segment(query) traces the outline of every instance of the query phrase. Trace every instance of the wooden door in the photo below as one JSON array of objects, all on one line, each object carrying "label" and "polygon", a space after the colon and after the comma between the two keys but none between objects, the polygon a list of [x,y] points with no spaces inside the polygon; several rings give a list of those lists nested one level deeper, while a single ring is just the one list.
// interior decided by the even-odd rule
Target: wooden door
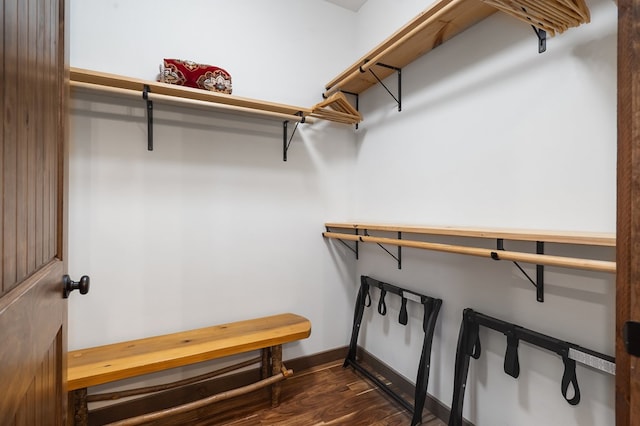
[{"label": "wooden door", "polygon": [[64,0],[0,0],[0,47],[0,76],[0,109],[2,116],[0,123],[0,254],[0,384],[0,425],[44,425],[63,424],[66,417],[66,395],[64,382],[66,377],[66,300],[62,298],[62,278],[64,271],[64,159],[66,134],[68,79],[66,18],[67,8]]},{"label": "wooden door", "polygon": [[617,225],[617,307],[616,330],[616,426],[640,425],[640,358],[627,354],[622,337],[622,330],[625,322],[630,321],[640,322],[640,0],[619,0],[618,5],[618,142]]}]

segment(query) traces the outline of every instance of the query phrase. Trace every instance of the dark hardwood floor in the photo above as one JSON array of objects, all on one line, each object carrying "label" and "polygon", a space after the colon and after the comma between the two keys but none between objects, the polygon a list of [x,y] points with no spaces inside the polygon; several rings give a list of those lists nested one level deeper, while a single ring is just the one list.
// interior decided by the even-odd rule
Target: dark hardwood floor
[{"label": "dark hardwood floor", "polygon": [[[306,371],[296,372],[294,376],[282,382],[281,404],[275,408],[270,407],[270,399],[266,390],[257,391],[245,396],[218,403],[204,409],[171,420],[170,424],[177,425],[209,426],[216,425],[239,426],[276,425],[290,426],[339,425],[359,426],[391,426],[410,425],[411,414],[351,368],[342,368],[342,362],[333,362]],[[425,410],[423,414],[423,426],[446,426],[443,422]],[[169,424],[164,421],[163,425]]]}]

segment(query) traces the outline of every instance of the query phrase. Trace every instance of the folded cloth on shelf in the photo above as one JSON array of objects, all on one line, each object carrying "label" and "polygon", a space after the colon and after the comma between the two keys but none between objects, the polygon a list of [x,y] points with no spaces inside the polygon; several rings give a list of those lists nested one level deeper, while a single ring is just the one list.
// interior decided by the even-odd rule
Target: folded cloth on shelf
[{"label": "folded cloth on shelf", "polygon": [[200,64],[189,60],[169,59],[164,58],[160,71],[159,81],[166,83],[179,85],[229,94],[232,94],[232,82],[230,74],[225,70],[219,67],[205,64]]}]

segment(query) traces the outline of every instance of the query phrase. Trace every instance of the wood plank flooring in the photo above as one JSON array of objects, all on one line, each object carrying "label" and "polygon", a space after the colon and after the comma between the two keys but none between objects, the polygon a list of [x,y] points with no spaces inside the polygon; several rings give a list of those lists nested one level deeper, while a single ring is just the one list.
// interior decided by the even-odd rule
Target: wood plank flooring
[{"label": "wood plank flooring", "polygon": [[[281,404],[277,407],[271,408],[267,391],[263,390],[232,400],[222,402],[179,418],[171,419],[170,424],[202,426],[260,426],[267,425],[290,426],[314,426],[337,425],[362,426],[399,426],[410,425],[411,414],[351,368],[342,368],[342,362],[333,362],[306,371],[296,372],[294,376],[282,382]],[[423,414],[423,426],[446,426],[443,422],[425,410]],[[164,420],[163,425],[169,424]]]}]

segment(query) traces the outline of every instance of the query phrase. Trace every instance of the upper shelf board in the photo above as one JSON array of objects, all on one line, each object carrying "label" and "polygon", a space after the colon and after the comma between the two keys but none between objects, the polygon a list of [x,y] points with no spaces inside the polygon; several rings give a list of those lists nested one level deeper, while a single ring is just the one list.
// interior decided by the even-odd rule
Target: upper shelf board
[{"label": "upper shelf board", "polygon": [[70,71],[71,81],[109,87],[143,92],[145,85],[149,87],[151,93],[167,96],[226,105],[255,110],[272,112],[289,115],[301,115],[306,116],[310,114],[312,109],[246,98],[198,89],[139,79],[101,72],[76,68],[72,67]]},{"label": "upper shelf board", "polygon": [[337,91],[360,94],[378,82],[376,75],[381,81],[395,72],[393,68],[401,69],[415,60],[456,35],[488,17],[499,10],[553,36],[570,28],[590,22],[590,12],[584,0],[439,0],[433,4],[324,86],[326,97]]},{"label": "upper shelf board", "polygon": [[612,233],[578,232],[572,231],[557,231],[487,228],[432,226],[421,226],[386,224],[356,223],[325,223],[326,228],[349,229],[353,231],[358,230],[401,232],[420,234],[465,237],[500,239],[519,241],[538,241],[552,243],[616,247],[616,236]]},{"label": "upper shelf board", "polygon": [[[412,20],[324,86],[327,96],[338,90],[351,93],[361,93],[378,82],[370,72],[361,72],[360,68],[369,62],[402,68],[421,56],[497,11],[497,9],[478,0],[443,0],[435,3]],[[392,69],[377,65],[369,65],[381,80],[396,72]]]}]

